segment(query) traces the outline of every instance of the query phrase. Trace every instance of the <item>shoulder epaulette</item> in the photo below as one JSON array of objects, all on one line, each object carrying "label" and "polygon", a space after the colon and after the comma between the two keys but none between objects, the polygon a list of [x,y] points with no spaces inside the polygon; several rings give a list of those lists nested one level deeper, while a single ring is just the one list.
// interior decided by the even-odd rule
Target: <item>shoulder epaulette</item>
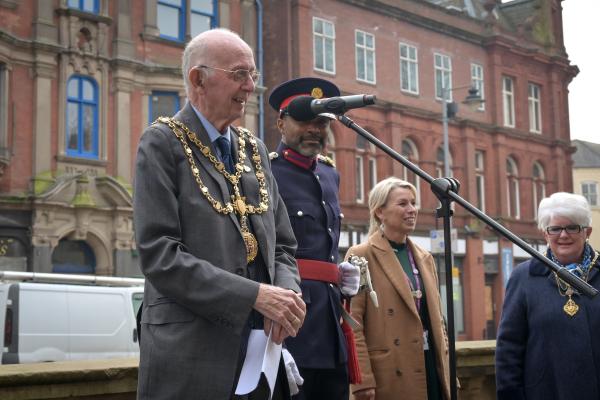
[{"label": "shoulder epaulette", "polygon": [[334,168],[335,168],[335,163],[332,158],[319,154],[318,157],[318,161],[319,161]]},{"label": "shoulder epaulette", "polygon": [[270,152],[269,155],[270,160],[271,160],[275,159],[279,157],[279,154],[276,152]]}]

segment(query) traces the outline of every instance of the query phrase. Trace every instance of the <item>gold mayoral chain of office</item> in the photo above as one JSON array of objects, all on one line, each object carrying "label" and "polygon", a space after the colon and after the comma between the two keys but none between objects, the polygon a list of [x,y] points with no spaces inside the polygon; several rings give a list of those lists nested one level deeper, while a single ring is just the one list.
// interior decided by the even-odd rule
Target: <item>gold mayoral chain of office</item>
[{"label": "gold mayoral chain of office", "polygon": [[[250,231],[248,225],[248,215],[255,214],[261,214],[267,211],[269,207],[269,197],[266,185],[266,181],[256,140],[250,131],[242,127],[237,128],[240,133],[239,140],[238,161],[235,165],[235,173],[231,174],[227,171],[223,163],[214,156],[209,147],[202,144],[195,133],[190,131],[186,125],[172,118],[159,117],[157,121],[168,125],[182,144],[193,175],[201,192],[212,206],[216,212],[223,214],[236,213],[239,217],[240,227],[245,245],[248,263],[254,260],[258,251],[258,244],[256,238]],[[186,136],[213,165],[217,171],[223,175],[232,185],[234,193],[231,197],[231,202],[222,203],[211,194],[208,188],[203,182],[200,176],[199,170],[194,159],[192,150],[186,139]],[[250,167],[243,165],[246,158],[245,146],[246,140],[252,145],[252,158],[255,168],[255,175],[259,185],[259,191],[260,201],[258,205],[253,205],[246,202],[246,198],[241,195],[239,184],[242,173],[251,171]]]},{"label": "gold mayoral chain of office", "polygon": [[[566,296],[567,300],[563,307],[563,311],[572,318],[579,310],[579,307],[576,303],[572,298],[572,295],[576,293],[572,287],[561,279],[560,279],[556,273],[554,273],[558,289],[559,294],[564,297]],[[588,278],[589,272],[592,269],[600,255],[598,252],[594,252],[594,256],[591,262],[590,267],[584,275],[582,279],[587,282]]]}]

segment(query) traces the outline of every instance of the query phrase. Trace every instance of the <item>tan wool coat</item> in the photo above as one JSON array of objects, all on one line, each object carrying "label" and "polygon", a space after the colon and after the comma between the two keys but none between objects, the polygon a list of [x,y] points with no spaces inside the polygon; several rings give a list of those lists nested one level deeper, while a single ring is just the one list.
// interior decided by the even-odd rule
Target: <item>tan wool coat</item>
[{"label": "tan wool coat", "polygon": [[[367,258],[374,289],[377,293],[379,308],[375,307],[367,292],[363,291],[352,299],[352,315],[360,325],[355,331],[357,349],[362,378],[362,383],[351,387],[353,393],[361,389],[376,388],[376,400],[408,399],[413,400],[427,400],[427,391],[423,344],[423,327],[404,272],[389,242],[379,231],[370,236],[367,242],[350,248],[346,256],[355,255]],[[407,242],[412,252],[424,286],[431,323],[431,330],[429,337],[434,339],[438,374],[442,384],[442,392],[446,399],[450,398],[447,337],[443,323],[437,274],[433,258],[428,252],[408,240]]]}]

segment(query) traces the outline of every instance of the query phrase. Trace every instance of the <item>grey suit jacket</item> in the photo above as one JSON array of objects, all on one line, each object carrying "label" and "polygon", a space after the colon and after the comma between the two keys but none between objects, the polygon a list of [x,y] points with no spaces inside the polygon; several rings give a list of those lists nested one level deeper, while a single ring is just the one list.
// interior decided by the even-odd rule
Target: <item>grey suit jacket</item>
[{"label": "grey suit jacket", "polygon": [[[246,250],[236,216],[217,213],[201,193],[179,140],[165,124],[155,124],[146,129],[139,143],[136,165],[134,201],[134,223],[142,271],[146,278],[142,323],[138,393],[138,399],[229,399],[233,386],[241,345],[241,335],[257,296],[259,284],[244,277],[246,265]],[[296,242],[271,169],[266,146],[258,141],[270,199],[269,209],[265,214],[249,216],[272,284],[299,292],[299,277],[294,258]],[[226,180],[192,144],[195,159],[202,180],[214,197],[222,202],[230,198]],[[175,117],[196,133],[203,144],[211,146],[208,135],[188,103]],[[250,204],[259,204],[258,181],[253,173],[242,173],[241,185],[244,194]],[[238,136],[232,133],[232,146],[237,161]],[[251,157],[246,157],[245,164],[254,170]],[[247,142],[247,154],[251,154],[251,147]]]}]

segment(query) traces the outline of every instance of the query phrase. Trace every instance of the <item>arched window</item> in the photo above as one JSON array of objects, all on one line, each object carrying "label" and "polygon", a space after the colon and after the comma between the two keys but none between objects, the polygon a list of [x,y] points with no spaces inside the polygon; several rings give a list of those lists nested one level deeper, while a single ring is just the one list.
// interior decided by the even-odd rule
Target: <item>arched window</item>
[{"label": "arched window", "polygon": [[508,216],[520,219],[519,187],[518,172],[517,164],[513,158],[509,156],[506,160],[506,174],[507,196]]},{"label": "arched window", "polygon": [[97,159],[99,155],[98,148],[98,88],[96,82],[92,79],[88,77],[78,76],[72,76],[69,80],[67,84],[66,137],[66,153],[68,156]]},{"label": "arched window", "polygon": [[[417,164],[419,160],[419,157],[417,149],[413,141],[409,139],[403,139],[401,146],[402,151],[401,152],[403,156],[413,163]],[[417,197],[416,201],[417,205],[420,205],[420,183],[417,175],[403,166],[401,178],[411,183],[416,187],[417,191]]]},{"label": "arched window", "polygon": [[537,218],[537,211],[540,201],[546,196],[545,181],[545,173],[543,168],[541,164],[536,161],[533,165],[532,175],[533,177],[533,182],[532,180],[533,188],[532,192],[533,196],[533,211],[534,218]]},{"label": "arched window", "polygon": [[364,203],[367,194],[377,182],[376,147],[363,137],[358,134],[356,141],[355,166],[355,170],[356,174],[355,178],[356,198],[357,203]]},{"label": "arched window", "polygon": [[54,250],[52,256],[53,273],[83,273],[94,274],[96,266],[96,258],[92,249],[85,241],[77,240],[62,239]]},{"label": "arched window", "polygon": [[476,187],[477,201],[476,205],[481,211],[485,212],[485,155],[483,151],[475,151],[475,167]]},{"label": "arched window", "polygon": [[[439,146],[437,151],[436,160],[436,177],[440,178],[441,177],[445,177],[444,151],[443,146]],[[452,157],[450,151],[448,155],[449,174],[448,178],[453,176],[452,165]]]}]

